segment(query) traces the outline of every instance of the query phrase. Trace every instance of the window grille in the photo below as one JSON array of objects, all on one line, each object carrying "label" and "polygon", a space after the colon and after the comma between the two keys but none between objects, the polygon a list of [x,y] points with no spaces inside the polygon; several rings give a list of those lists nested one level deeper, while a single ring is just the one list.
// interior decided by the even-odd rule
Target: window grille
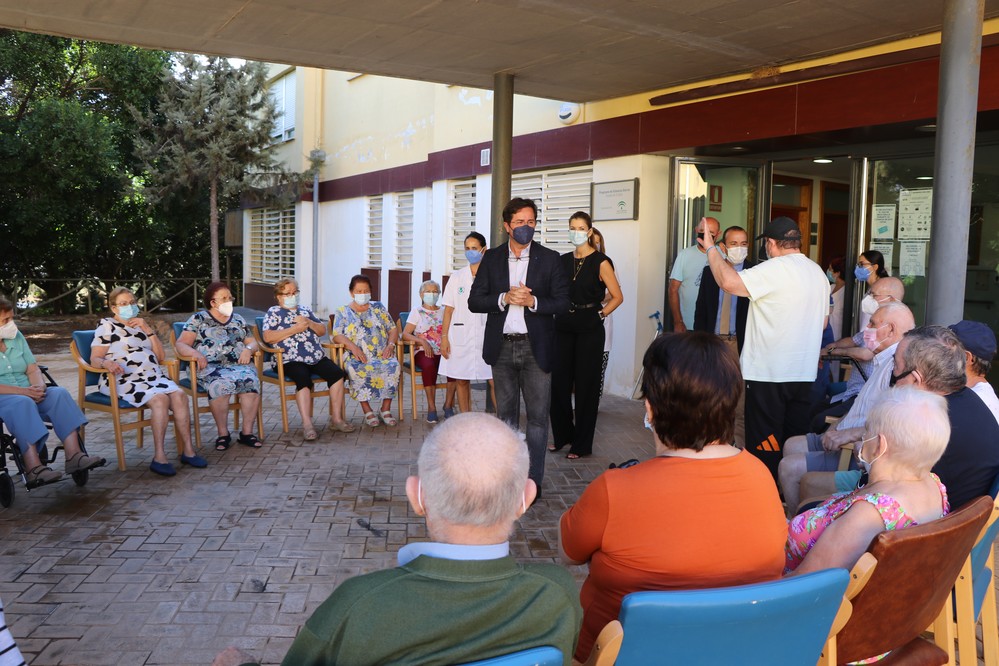
[{"label": "window grille", "polygon": [[368,197],[367,207],[365,258],[365,265],[370,268],[381,268],[382,264],[383,226],[383,195]]},{"label": "window grille", "polygon": [[414,258],[414,225],[413,221],[414,211],[414,195],[412,191],[396,194],[396,216],[395,269],[412,270]]},{"label": "window grille", "polygon": [[263,208],[250,211],[250,245],[249,249],[250,281],[255,283],[272,284],[283,277],[293,277],[295,273],[296,233],[295,207],[290,207],[285,209]]},{"label": "window grille", "polygon": [[450,273],[467,265],[464,253],[464,242],[469,233],[476,230],[476,180],[455,182],[451,185],[450,200],[450,241],[451,251],[448,258]]},{"label": "window grille", "polygon": [[536,239],[544,245],[561,253],[571,251],[573,247],[568,239],[568,217],[578,210],[590,212],[590,189],[593,171],[591,166],[521,174],[513,176],[511,183],[511,196],[533,199],[538,207],[538,221]]}]

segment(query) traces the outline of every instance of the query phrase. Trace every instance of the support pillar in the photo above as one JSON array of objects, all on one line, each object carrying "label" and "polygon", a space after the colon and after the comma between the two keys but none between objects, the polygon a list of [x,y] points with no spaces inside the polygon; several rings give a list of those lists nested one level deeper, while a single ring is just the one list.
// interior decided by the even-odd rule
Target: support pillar
[{"label": "support pillar", "polygon": [[932,213],[932,241],[930,245],[929,261],[926,323],[949,325],[963,319],[973,173],[984,0],[945,0],[942,31]]},{"label": "support pillar", "polygon": [[511,197],[511,181],[514,79],[511,73],[495,73],[494,77],[493,128],[491,155],[491,198],[492,216],[490,222],[490,231],[489,246],[493,247],[507,240],[502,218],[502,210]]}]

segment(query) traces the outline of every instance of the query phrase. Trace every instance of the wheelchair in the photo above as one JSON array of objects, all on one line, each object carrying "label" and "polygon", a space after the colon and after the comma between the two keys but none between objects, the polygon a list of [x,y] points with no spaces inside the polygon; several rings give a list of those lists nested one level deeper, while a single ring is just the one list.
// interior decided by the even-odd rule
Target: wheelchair
[{"label": "wheelchair", "polygon": [[[6,429],[2,419],[0,419],[0,506],[7,509],[13,503],[15,492],[14,481],[7,467],[8,460],[14,463],[15,473],[19,476],[24,487],[27,492],[48,485],[62,481],[67,477],[48,483],[42,482],[28,484],[26,476],[27,472],[20,449],[14,438]],[[43,445],[39,453],[39,457],[43,465],[48,465],[56,460],[63,447],[61,443],[52,449],[51,455],[47,444]],[[71,477],[78,487],[85,486],[89,479],[89,469],[73,473]],[[48,387],[58,386],[49,373],[46,367],[39,365]],[[79,429],[78,436],[81,451],[87,455],[82,429]],[[45,424],[52,430],[51,424]]]}]

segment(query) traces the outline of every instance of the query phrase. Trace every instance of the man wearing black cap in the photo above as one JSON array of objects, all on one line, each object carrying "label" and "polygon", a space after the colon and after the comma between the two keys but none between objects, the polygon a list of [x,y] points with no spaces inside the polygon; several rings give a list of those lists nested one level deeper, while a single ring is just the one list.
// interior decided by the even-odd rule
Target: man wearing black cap
[{"label": "man wearing black cap", "polygon": [[816,377],[823,329],[827,318],[830,288],[823,269],[801,253],[801,233],[796,222],[786,217],[778,217],[770,222],[758,239],[763,238],[769,260],[739,273],[725,260],[708,231],[698,241],[705,249],[712,274],[718,284],[725,292],[751,299],[744,346],[740,357],[743,376],[746,383],[745,405],[746,447],[767,465],[776,479],[784,441],[787,437],[804,434],[807,430],[811,387]]},{"label": "man wearing black cap", "polygon": [[967,385],[986,405],[999,423],[999,398],[986,378],[997,350],[996,336],[988,326],[980,322],[963,320],[949,327],[956,335],[965,348]]}]

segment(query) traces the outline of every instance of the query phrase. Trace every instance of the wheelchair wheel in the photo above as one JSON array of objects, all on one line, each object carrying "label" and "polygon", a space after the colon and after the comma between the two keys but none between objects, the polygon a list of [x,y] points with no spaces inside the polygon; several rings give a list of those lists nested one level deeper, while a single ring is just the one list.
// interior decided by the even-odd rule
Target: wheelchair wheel
[{"label": "wheelchair wheel", "polygon": [[14,497],[15,490],[13,481],[9,474],[5,470],[0,473],[0,506],[6,508],[12,505]]},{"label": "wheelchair wheel", "polygon": [[72,475],[73,480],[77,486],[82,487],[86,485],[88,481],[89,477],[89,470],[85,470],[81,471],[75,472]]}]

